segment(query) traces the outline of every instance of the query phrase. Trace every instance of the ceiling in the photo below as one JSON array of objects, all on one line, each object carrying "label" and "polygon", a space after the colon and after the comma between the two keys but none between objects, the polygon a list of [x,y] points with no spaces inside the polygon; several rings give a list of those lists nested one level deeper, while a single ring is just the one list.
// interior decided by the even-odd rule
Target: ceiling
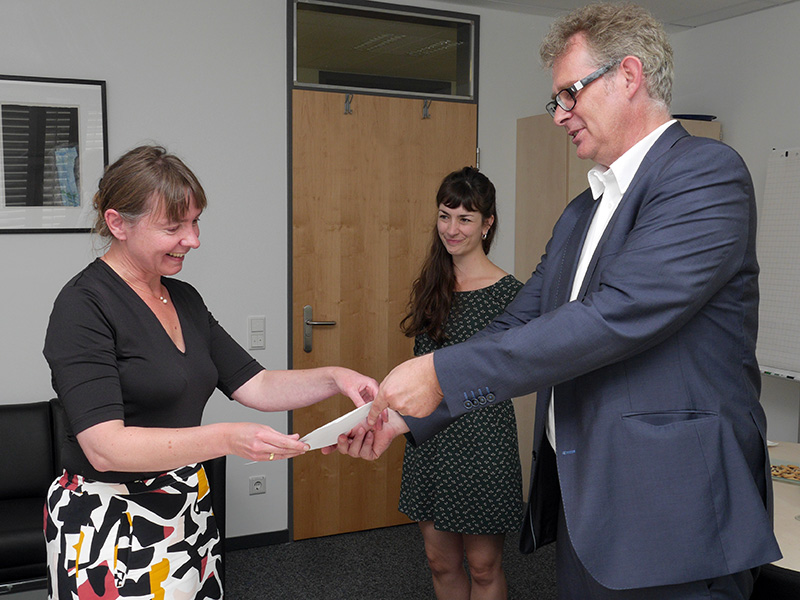
[{"label": "ceiling", "polygon": [[[638,0],[636,3],[646,8],[665,25],[667,32],[675,32],[754,12],[779,5],[786,4],[797,0]],[[441,1],[462,5],[471,5],[538,15],[556,17],[588,3],[590,0],[443,0]]]}]

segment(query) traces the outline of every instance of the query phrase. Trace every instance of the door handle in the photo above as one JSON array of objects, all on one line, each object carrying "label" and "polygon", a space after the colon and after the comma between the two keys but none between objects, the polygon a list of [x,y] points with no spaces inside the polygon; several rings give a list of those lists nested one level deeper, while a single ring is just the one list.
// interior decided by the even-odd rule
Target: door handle
[{"label": "door handle", "polygon": [[310,304],[303,307],[303,349],[306,353],[310,353],[312,351],[313,341],[313,327],[320,326],[335,326],[337,321],[313,321],[313,310]]}]

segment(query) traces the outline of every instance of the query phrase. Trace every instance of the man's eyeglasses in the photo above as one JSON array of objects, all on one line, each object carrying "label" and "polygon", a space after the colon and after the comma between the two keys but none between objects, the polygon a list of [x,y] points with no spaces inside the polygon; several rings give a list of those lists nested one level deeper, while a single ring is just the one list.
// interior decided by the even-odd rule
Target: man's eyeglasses
[{"label": "man's eyeglasses", "polygon": [[555,98],[546,104],[546,110],[551,116],[555,116],[557,107],[561,108],[565,111],[569,111],[573,110],[577,102],[576,97],[577,92],[593,81],[599,78],[615,66],[618,63],[614,62],[606,65],[598,69],[569,87],[561,90],[556,94]]}]

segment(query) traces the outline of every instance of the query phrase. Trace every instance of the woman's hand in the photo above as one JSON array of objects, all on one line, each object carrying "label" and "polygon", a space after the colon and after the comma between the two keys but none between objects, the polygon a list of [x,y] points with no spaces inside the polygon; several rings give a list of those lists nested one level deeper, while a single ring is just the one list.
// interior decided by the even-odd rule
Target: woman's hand
[{"label": "woman's hand", "polygon": [[299,434],[283,434],[266,425],[251,423],[234,423],[229,438],[230,454],[234,454],[253,461],[268,461],[286,459],[304,454],[310,447],[306,444],[299,441]]},{"label": "woman's hand", "polygon": [[379,387],[377,381],[370,377],[361,374],[353,370],[341,367],[333,370],[333,379],[340,393],[348,396],[354,403],[357,407],[374,400],[377,395]]}]

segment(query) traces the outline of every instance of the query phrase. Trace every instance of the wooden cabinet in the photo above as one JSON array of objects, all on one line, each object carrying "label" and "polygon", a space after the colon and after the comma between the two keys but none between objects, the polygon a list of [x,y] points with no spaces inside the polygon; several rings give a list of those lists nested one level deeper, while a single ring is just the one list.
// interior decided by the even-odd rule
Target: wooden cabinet
[{"label": "wooden cabinet", "polygon": [[[515,246],[515,276],[523,282],[527,281],[539,262],[556,221],[568,203],[588,186],[587,173],[595,163],[577,157],[575,149],[564,128],[555,126],[551,116],[544,114],[517,119]],[[532,442],[532,427],[535,408],[534,395],[514,400],[517,417],[525,490],[527,494]],[[681,120],[681,124],[693,135],[721,139],[721,127],[718,121]]]}]

